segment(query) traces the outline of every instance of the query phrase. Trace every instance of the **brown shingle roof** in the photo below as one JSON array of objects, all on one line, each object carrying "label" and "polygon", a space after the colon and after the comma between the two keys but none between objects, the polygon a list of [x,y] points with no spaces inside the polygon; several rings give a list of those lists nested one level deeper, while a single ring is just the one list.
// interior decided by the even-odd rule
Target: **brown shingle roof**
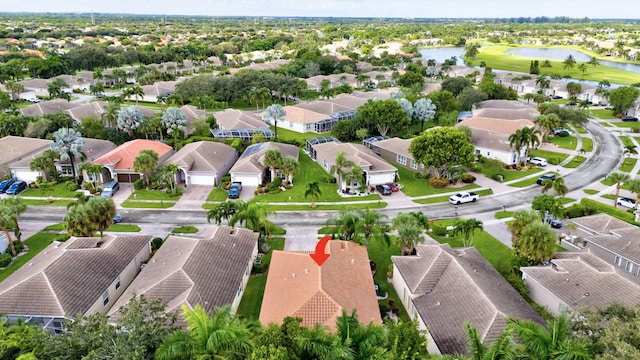
[{"label": "brown shingle roof", "polygon": [[466,126],[472,129],[482,129],[489,130],[495,133],[506,135],[510,135],[516,132],[516,131],[525,127],[534,127],[535,125],[532,121],[524,119],[516,120],[509,120],[492,118],[478,117],[475,116],[470,118],[465,119],[457,124],[456,127],[462,126]]},{"label": "brown shingle roof", "polygon": [[359,321],[364,324],[373,323],[380,324],[381,320],[368,258],[365,248],[352,242],[333,240],[328,243],[326,250],[331,255],[322,266],[318,266],[308,254],[283,251],[273,251],[271,263],[260,314],[260,321],[265,325],[272,323],[280,324],[286,316],[299,316],[303,318],[303,325],[311,327],[317,323],[335,330],[335,321],[344,308],[349,314],[352,309],[356,309]]},{"label": "brown shingle roof", "polygon": [[141,139],[137,139],[125,143],[112,150],[93,161],[94,164],[111,165],[115,165],[115,169],[124,170],[129,169],[133,169],[133,164],[135,159],[142,150],[148,149],[153,150],[157,153],[159,158],[173,150],[170,146],[158,141]]},{"label": "brown shingle roof", "polygon": [[118,309],[128,303],[134,294],[146,296],[153,299],[160,298],[167,304],[166,312],[179,310],[182,304],[192,307],[200,303],[207,311],[233,302],[247,268],[257,250],[258,234],[246,229],[232,228],[225,226],[212,226],[205,230],[203,236],[193,237],[170,236],[113,307],[109,314],[117,316]]},{"label": "brown shingle roof", "polygon": [[217,172],[222,170],[229,160],[237,158],[237,153],[235,149],[223,143],[208,141],[202,141],[187,144],[177,152],[170,157],[165,163],[171,163],[176,164],[181,167],[186,167],[189,171],[206,172]]},{"label": "brown shingle roof", "polygon": [[67,110],[67,111],[74,120],[80,121],[85,118],[94,117],[100,120],[101,117],[106,111],[107,102],[103,101],[95,101],[89,103],[78,106]]},{"label": "brown shingle roof", "polygon": [[85,314],[122,272],[125,268],[144,247],[148,245],[152,237],[148,235],[114,235],[108,234],[101,238],[71,238],[63,243],[55,242],[0,284],[0,312],[8,314],[27,315],[74,316],[78,314]]},{"label": "brown shingle roof", "polygon": [[484,340],[489,340],[506,326],[505,318],[512,316],[542,323],[542,319],[528,304],[475,248],[469,248],[461,252],[445,245],[418,245],[417,256],[393,256],[392,261],[412,292],[414,306],[429,330],[440,351],[445,354],[466,353],[465,322],[469,322],[478,329]]}]

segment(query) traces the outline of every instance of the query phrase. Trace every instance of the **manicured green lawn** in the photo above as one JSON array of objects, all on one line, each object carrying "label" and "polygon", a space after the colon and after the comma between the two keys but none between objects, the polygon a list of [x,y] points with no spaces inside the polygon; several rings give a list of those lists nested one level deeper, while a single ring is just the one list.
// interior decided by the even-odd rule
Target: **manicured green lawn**
[{"label": "manicured green lawn", "polygon": [[198,231],[198,229],[196,227],[192,226],[183,226],[173,229],[172,232],[173,234],[188,233],[197,233]]},{"label": "manicured green lawn", "polygon": [[640,129],[640,122],[626,122],[621,121],[617,122],[612,122],[613,125],[617,127],[635,129]]},{"label": "manicured green lawn", "polygon": [[50,202],[47,200],[25,199],[23,197],[23,204],[27,205],[46,206],[63,206],[65,207],[72,203],[75,203],[76,200],[55,200]]},{"label": "manicured green lawn", "polygon": [[577,138],[574,136],[568,136],[564,137],[556,136],[551,140],[551,143],[557,145],[561,148],[571,150],[575,150],[577,146]]},{"label": "manicured green lawn", "polygon": [[121,204],[121,207],[126,208],[169,208],[175,205],[175,202],[163,201],[131,201],[127,200]]},{"label": "manicured green lawn", "polygon": [[279,211],[295,211],[318,210],[339,210],[345,208],[352,210],[363,209],[370,208],[368,209],[384,208],[389,204],[382,201],[367,203],[348,203],[342,204],[320,205],[316,205],[316,207],[312,208],[308,205],[271,205],[267,204],[266,206],[268,210]]},{"label": "manicured green lawn", "polygon": [[[278,130],[278,140],[284,142],[294,141],[298,141],[302,144],[308,139],[327,136],[331,135],[323,135],[315,133],[303,133],[303,134],[293,131],[279,127]],[[275,130],[273,126],[270,126],[271,130]]]},{"label": "manicured green lawn", "polygon": [[[427,204],[444,202],[448,202],[450,195],[446,195],[442,196],[432,197],[429,198],[412,200],[415,202],[421,204]],[[484,190],[476,191],[477,195],[484,196],[493,194],[493,190],[486,189]],[[453,191],[459,190],[461,189],[453,189]]]},{"label": "manicured green lawn", "polygon": [[587,134],[588,132],[584,127],[577,125],[573,127],[575,128],[575,129],[578,133],[583,134]]},{"label": "manicured green lawn", "polygon": [[140,232],[141,228],[137,225],[133,224],[124,224],[120,223],[118,224],[114,224],[105,230],[107,232]]},{"label": "manicured green lawn", "polygon": [[[621,70],[606,66],[589,67],[587,72],[583,74],[577,67],[570,69],[563,69],[562,60],[558,60],[548,59],[552,65],[551,69],[541,68],[541,75],[548,75],[551,73],[558,73],[562,76],[567,75],[574,79],[581,79],[597,81],[607,80],[612,83],[627,84],[632,84],[640,81],[640,74]],[[531,58],[504,53],[506,50],[521,47],[536,47],[531,46],[496,45],[488,44],[481,48],[476,60],[473,61],[474,65],[479,65],[480,61],[484,61],[488,67],[499,69],[528,73],[530,68]],[[601,58],[599,54],[593,53],[576,46],[561,45],[563,46],[547,46],[551,48],[556,48],[573,49]]]},{"label": "manicured green lawn", "polygon": [[65,229],[64,223],[60,223],[56,224],[50,225],[44,228],[44,230],[51,231],[64,231]]},{"label": "manicured green lawn", "polygon": [[619,168],[620,171],[627,172],[631,172],[637,161],[637,159],[635,158],[625,158],[623,162]]},{"label": "manicured green lawn", "polygon": [[617,208],[611,205],[608,205],[594,200],[583,198],[581,201],[582,204],[589,206],[593,208],[598,212],[602,212],[632,224],[636,225],[640,225],[634,221],[634,216],[632,213],[620,208]]},{"label": "manicured green lawn", "polygon": [[318,182],[321,190],[322,194],[317,201],[324,202],[346,202],[360,200],[377,200],[381,197],[376,194],[354,197],[342,197],[337,192],[338,188],[337,184],[326,182],[331,177],[322,167],[310,158],[307,154],[300,150],[299,161],[299,169],[298,173],[293,180],[293,188],[287,190],[276,194],[262,194],[255,197],[254,200],[260,202],[311,202],[311,198],[305,198],[304,195],[308,184],[312,182]]},{"label": "manicured green lawn", "polygon": [[150,190],[143,189],[139,190],[135,190],[134,194],[128,198],[131,200],[160,200],[177,201],[180,197],[180,195],[173,195],[161,190]]},{"label": "manicured green lawn", "polygon": [[510,217],[512,217],[514,213],[513,211],[499,211],[495,213],[495,218],[498,219],[502,219]]},{"label": "manicured green lawn", "polygon": [[582,140],[582,148],[585,152],[589,152],[593,151],[593,140],[590,138],[583,137]]},{"label": "manicured green lawn", "polygon": [[611,110],[599,109],[595,109],[591,110],[587,110],[586,112],[591,115],[601,119],[615,119],[615,117],[612,111]]},{"label": "manicured green lawn", "polygon": [[619,140],[622,142],[623,146],[633,146],[633,142],[631,141],[629,137],[625,136],[619,136]]},{"label": "manicured green lawn", "polygon": [[225,201],[227,198],[228,194],[226,190],[219,188],[214,188],[209,194],[207,198],[207,201]]},{"label": "manicured green lawn", "polygon": [[[518,182],[510,184],[509,185],[509,186],[516,187],[520,188],[529,186],[535,184],[539,177],[534,177],[529,179],[528,179]],[[544,174],[549,173],[555,173],[553,172],[547,172]],[[543,175],[542,173],[541,176]]]},{"label": "manicured green lawn", "polygon": [[[511,265],[512,253],[511,249],[503,244],[485,231],[480,232],[476,232],[475,238],[472,244],[494,268],[504,276],[511,271]],[[459,248],[463,247],[463,242],[461,237],[457,236],[451,236],[447,238],[431,235],[435,240],[441,243],[447,243],[455,248]]]},{"label": "manicured green lawn", "polygon": [[74,198],[74,196],[80,192],[73,191],[69,191],[66,187],[65,183],[60,183],[54,185],[49,192],[43,193],[41,189],[31,188],[27,189],[20,194],[21,196],[32,197],[45,197],[43,196],[49,197],[70,198]]},{"label": "manicured green lawn", "polygon": [[559,197],[559,202],[564,205],[565,204],[566,204],[576,201],[576,200],[571,198],[561,197],[560,199]]},{"label": "manicured green lawn", "polygon": [[598,193],[599,192],[598,190],[590,189],[583,189],[583,192],[589,195],[593,195]]},{"label": "manicured green lawn", "polygon": [[408,196],[412,197],[443,193],[447,193],[458,190],[465,190],[467,191],[479,187],[478,185],[470,184],[462,188],[454,189],[448,187],[442,188],[435,188],[431,187],[427,179],[416,178],[414,172],[402,167],[396,166],[400,179],[398,183],[404,187],[400,190]]},{"label": "manicured green lawn", "polygon": [[[268,273],[268,267],[267,272],[260,274],[255,274],[250,277],[236,314],[245,319],[251,319],[258,320],[267,279]],[[270,243],[273,250],[284,250],[284,238],[272,238]],[[262,257],[261,261],[268,266],[271,259],[272,251]]]},{"label": "manicured green lawn", "polygon": [[[550,164],[556,165],[565,160],[569,155],[567,154],[556,152],[544,150],[538,150],[534,149],[530,151],[530,157],[541,157],[546,159],[549,163]],[[556,161],[553,160],[557,160],[556,164]]]},{"label": "manicured green lawn", "polygon": [[52,233],[40,232],[32,236],[23,243],[29,248],[27,253],[19,257],[9,265],[9,267],[0,271],[0,282],[4,280],[17,270],[23,265],[29,262],[30,260],[54,241],[58,234]]},{"label": "manicured green lawn", "polygon": [[[515,170],[503,169],[498,173],[503,176],[503,182],[514,180],[523,177],[543,171],[543,168],[537,167],[533,167],[526,170]],[[489,169],[482,167],[482,173],[489,178],[491,174]]]},{"label": "manicured green lawn", "polygon": [[[395,237],[391,236],[391,244],[387,244],[383,241],[371,241],[368,250],[369,258],[376,263],[376,274],[374,277],[374,282],[379,285],[380,289],[387,292],[389,299],[393,299],[395,303],[401,310],[399,314],[400,321],[408,321],[410,320],[400,298],[391,284],[387,280],[387,272],[391,263],[391,256],[397,256],[401,255],[401,248],[397,245],[394,242]],[[388,300],[382,300],[380,304],[388,304]]]},{"label": "manicured green lawn", "polygon": [[570,162],[564,165],[565,168],[576,168],[582,164],[587,159],[583,156],[575,156]]}]

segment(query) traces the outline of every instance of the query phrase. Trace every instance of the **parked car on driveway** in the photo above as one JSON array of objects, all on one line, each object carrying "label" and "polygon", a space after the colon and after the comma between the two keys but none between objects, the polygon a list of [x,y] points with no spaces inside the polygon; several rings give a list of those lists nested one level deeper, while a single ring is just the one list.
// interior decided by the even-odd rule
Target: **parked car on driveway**
[{"label": "parked car on driveway", "polygon": [[396,192],[399,191],[400,187],[396,184],[391,182],[384,184],[386,185],[390,188],[392,192]]},{"label": "parked car on driveway", "polygon": [[536,182],[536,184],[541,185],[543,185],[543,182],[546,180],[555,180],[556,176],[555,174],[543,174]]},{"label": "parked car on driveway", "polygon": [[16,180],[13,178],[11,178],[0,182],[0,193],[5,193],[9,188]]},{"label": "parked car on driveway", "polygon": [[548,223],[552,228],[558,229],[562,227],[562,223],[560,219],[555,218],[553,215],[547,214],[546,214],[544,218],[544,222]]},{"label": "parked car on driveway", "polygon": [[569,129],[562,127],[558,128],[556,128],[552,129],[552,133],[555,135],[559,135],[560,136],[565,135],[563,136],[568,136],[572,135],[572,133]]},{"label": "parked car on driveway", "polygon": [[620,206],[632,209],[633,207],[634,209],[636,204],[635,200],[629,198],[623,197],[619,197],[617,201],[617,205]]},{"label": "parked car on driveway", "polygon": [[637,122],[638,120],[638,118],[633,116],[627,115],[622,117],[622,121],[629,122]]},{"label": "parked car on driveway", "polygon": [[546,159],[539,157],[533,157],[535,158],[531,158],[529,162],[532,164],[543,167],[547,165],[548,163]]},{"label": "parked car on driveway", "polygon": [[376,185],[376,190],[381,193],[379,194],[386,195],[390,195],[392,194],[392,190],[391,189],[388,185],[384,184],[378,184],[380,185]]},{"label": "parked car on driveway", "polygon": [[16,195],[28,188],[27,187],[27,183],[23,181],[16,181],[10,186],[6,192],[7,195]]},{"label": "parked car on driveway", "polygon": [[242,187],[241,183],[237,182],[233,182],[235,183],[232,183],[228,190],[228,198],[231,199],[237,199],[239,198]]}]

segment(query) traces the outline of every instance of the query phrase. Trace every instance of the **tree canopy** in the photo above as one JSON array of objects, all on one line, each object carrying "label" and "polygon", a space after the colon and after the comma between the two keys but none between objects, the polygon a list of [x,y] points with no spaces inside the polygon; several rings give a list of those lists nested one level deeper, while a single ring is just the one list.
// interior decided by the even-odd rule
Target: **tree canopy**
[{"label": "tree canopy", "polygon": [[470,165],[474,159],[474,147],[464,132],[456,128],[445,127],[428,130],[424,132],[420,135],[412,140],[409,151],[414,157],[415,161],[428,167],[433,167],[436,173],[436,177],[442,177],[450,167],[459,165],[466,166]]}]

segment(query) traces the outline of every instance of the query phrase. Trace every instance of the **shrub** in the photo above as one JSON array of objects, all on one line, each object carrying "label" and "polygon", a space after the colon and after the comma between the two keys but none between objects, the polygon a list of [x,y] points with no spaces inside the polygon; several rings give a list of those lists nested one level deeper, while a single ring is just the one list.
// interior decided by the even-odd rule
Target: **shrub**
[{"label": "shrub", "polygon": [[584,211],[583,207],[579,204],[573,204],[565,209],[565,216],[569,218],[573,218],[580,217],[584,216]]},{"label": "shrub", "polygon": [[443,178],[430,178],[429,181],[430,185],[434,188],[442,188],[447,186],[448,184],[449,186],[449,179]]},{"label": "shrub", "polygon": [[15,240],[13,242],[14,248],[17,254],[18,254],[23,251],[23,250],[25,246],[21,241]]},{"label": "shrub", "polygon": [[561,161],[559,157],[555,156],[548,158],[548,162],[553,165],[557,165],[560,164]]},{"label": "shrub", "polygon": [[472,175],[468,174],[463,174],[465,175],[462,175],[461,179],[463,183],[472,183],[476,181],[476,177]]},{"label": "shrub", "polygon": [[446,227],[439,225],[433,225],[432,227],[432,231],[434,235],[443,237],[447,235],[447,232]]},{"label": "shrub", "polygon": [[134,189],[139,190],[143,189],[144,187],[144,183],[142,179],[138,179],[134,181],[133,185]]},{"label": "shrub", "polygon": [[53,239],[53,241],[63,242],[67,241],[70,237],[70,235],[68,234],[57,234]]},{"label": "shrub", "polygon": [[12,263],[12,258],[11,254],[7,253],[0,255],[0,267],[5,268],[10,265],[11,261]]},{"label": "shrub", "polygon": [[73,192],[77,190],[78,188],[78,184],[75,182],[71,181],[67,181],[65,184],[66,189],[71,192]]},{"label": "shrub", "polygon": [[282,184],[282,178],[280,178],[279,176],[274,179],[273,180],[271,184],[277,187],[281,186]]},{"label": "shrub", "polygon": [[163,243],[163,239],[159,237],[155,237],[151,242],[151,247],[152,251],[154,251],[158,250]]}]

